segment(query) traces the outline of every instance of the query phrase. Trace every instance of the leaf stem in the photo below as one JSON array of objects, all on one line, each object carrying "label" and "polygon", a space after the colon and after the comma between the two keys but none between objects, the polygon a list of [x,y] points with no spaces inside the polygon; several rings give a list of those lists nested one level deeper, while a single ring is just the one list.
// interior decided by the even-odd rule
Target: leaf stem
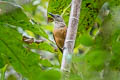
[{"label": "leaf stem", "polygon": [[1,70],[1,80],[5,80],[5,74],[8,64],[6,64]]},{"label": "leaf stem", "polygon": [[70,3],[63,11],[61,15],[62,17],[64,14],[71,5],[73,3]]}]

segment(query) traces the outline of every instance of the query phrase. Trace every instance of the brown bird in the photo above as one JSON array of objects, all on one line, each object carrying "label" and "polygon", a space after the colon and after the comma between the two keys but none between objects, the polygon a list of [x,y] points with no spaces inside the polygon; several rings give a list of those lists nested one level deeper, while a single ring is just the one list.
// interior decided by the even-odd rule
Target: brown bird
[{"label": "brown bird", "polygon": [[56,43],[56,44],[60,50],[62,53],[63,51],[64,43],[66,36],[67,28],[65,23],[63,19],[60,15],[56,15],[51,13],[49,13],[52,17],[54,20],[55,25],[54,23],[54,25],[53,36]]}]

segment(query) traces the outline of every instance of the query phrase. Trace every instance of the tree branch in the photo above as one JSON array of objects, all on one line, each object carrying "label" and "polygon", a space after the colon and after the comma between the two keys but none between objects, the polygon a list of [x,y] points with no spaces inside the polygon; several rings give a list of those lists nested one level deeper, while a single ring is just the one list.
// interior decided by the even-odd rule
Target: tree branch
[{"label": "tree branch", "polygon": [[61,71],[69,71],[70,70],[70,66],[72,57],[73,50],[75,42],[76,36],[78,25],[80,13],[80,8],[82,0],[72,0],[72,3],[70,16],[69,21],[68,28],[65,41],[63,55],[61,67]]}]

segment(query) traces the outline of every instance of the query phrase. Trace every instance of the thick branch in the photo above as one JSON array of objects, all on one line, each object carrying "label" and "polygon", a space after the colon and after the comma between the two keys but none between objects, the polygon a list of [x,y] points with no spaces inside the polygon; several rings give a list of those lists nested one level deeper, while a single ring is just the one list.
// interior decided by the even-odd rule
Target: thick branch
[{"label": "thick branch", "polygon": [[80,13],[80,8],[82,0],[72,0],[71,12],[70,15],[68,27],[66,38],[64,46],[63,56],[62,60],[61,71],[69,71],[70,70],[70,66],[71,62],[70,61],[72,57],[73,50],[76,37],[76,36],[78,25]]}]

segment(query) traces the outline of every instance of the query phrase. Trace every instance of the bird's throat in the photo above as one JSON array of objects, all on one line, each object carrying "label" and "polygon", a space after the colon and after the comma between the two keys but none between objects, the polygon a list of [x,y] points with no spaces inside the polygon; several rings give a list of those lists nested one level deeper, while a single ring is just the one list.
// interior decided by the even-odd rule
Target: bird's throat
[{"label": "bird's throat", "polygon": [[54,28],[62,28],[66,26],[65,23],[66,22],[61,22],[55,21],[55,25]]}]

